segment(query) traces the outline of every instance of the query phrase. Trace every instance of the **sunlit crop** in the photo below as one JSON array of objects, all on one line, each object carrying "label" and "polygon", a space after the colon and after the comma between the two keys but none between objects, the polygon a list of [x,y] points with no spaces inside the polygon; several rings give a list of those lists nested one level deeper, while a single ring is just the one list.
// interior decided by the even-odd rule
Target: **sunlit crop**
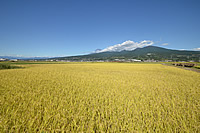
[{"label": "sunlit crop", "polygon": [[59,132],[65,131],[66,132],[189,132],[200,132],[200,73],[185,70],[159,64],[139,64],[117,63],[77,63],[75,64],[36,64],[26,65],[26,68],[20,69],[0,70],[0,132],[48,132],[52,131]]}]

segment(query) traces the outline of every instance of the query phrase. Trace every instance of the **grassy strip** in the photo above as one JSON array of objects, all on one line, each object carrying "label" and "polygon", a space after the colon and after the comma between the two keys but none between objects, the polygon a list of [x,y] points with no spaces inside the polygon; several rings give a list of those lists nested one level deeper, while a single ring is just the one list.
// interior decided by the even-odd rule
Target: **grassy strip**
[{"label": "grassy strip", "polygon": [[200,69],[200,66],[195,66],[194,68]]},{"label": "grassy strip", "polygon": [[22,68],[22,67],[10,65],[11,64],[0,64],[0,69],[11,69]]}]

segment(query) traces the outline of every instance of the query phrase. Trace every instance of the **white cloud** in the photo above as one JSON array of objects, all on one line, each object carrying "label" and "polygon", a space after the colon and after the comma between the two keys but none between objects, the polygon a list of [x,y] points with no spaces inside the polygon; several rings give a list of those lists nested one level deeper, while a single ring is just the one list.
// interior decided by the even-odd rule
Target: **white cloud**
[{"label": "white cloud", "polygon": [[200,51],[200,48],[195,48],[192,50],[199,51]]},{"label": "white cloud", "polygon": [[164,43],[162,44],[161,45],[165,46],[170,44],[167,43]]},{"label": "white cloud", "polygon": [[180,49],[178,50],[184,51],[187,49]]},{"label": "white cloud", "polygon": [[134,50],[134,49],[143,47],[152,45],[153,43],[154,45],[154,42],[149,40],[144,40],[140,42],[136,42],[129,40],[127,41],[126,41],[120,44],[115,44],[117,45],[110,46],[102,50],[95,51],[97,52],[95,53],[106,52],[119,52],[124,50],[129,51]]}]

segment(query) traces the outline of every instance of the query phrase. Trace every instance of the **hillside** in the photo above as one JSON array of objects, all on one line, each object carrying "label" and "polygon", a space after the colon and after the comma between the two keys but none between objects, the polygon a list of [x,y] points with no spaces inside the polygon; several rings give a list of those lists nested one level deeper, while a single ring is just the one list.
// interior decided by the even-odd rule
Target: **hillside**
[{"label": "hillside", "polygon": [[163,60],[182,61],[199,61],[200,59],[200,51],[189,51],[173,50],[155,46],[149,46],[142,48],[138,48],[134,50],[130,51],[112,52],[93,53],[92,54],[77,56],[64,57],[54,58],[52,59],[61,60],[72,60],[76,61],[81,60],[86,60],[90,61],[97,60],[112,60],[110,61],[117,59],[131,59],[150,60]]}]

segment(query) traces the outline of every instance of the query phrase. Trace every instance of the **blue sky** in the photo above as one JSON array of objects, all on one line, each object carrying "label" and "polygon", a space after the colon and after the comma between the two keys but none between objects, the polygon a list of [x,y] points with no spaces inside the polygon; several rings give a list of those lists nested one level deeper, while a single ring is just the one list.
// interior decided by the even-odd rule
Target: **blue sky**
[{"label": "blue sky", "polygon": [[153,41],[155,46],[161,46],[166,48],[179,49],[189,49],[200,48],[200,0],[0,0],[0,55],[11,55],[34,56],[53,56],[76,55],[89,53],[98,49],[104,49],[110,46],[122,43],[129,40],[136,42],[140,42],[144,40],[149,40]]}]

